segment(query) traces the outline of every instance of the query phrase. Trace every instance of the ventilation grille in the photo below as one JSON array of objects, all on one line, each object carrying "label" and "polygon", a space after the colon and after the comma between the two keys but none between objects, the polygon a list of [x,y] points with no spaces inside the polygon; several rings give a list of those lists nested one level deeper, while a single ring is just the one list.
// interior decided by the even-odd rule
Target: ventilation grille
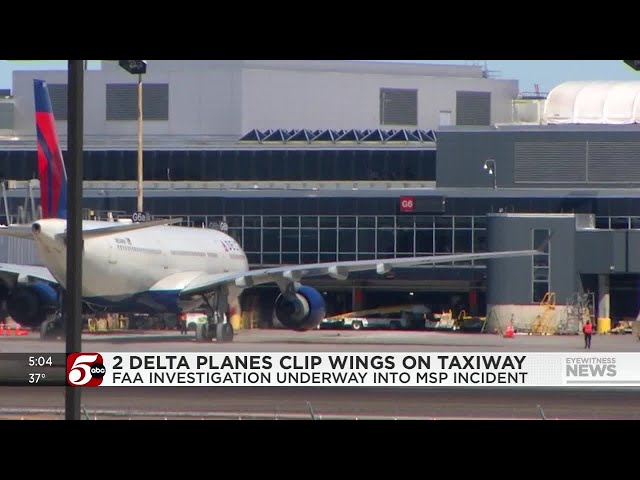
[{"label": "ventilation grille", "polygon": [[388,89],[384,88],[380,90],[380,118],[381,125],[399,125],[416,126],[418,114],[417,101],[418,91],[411,89]]},{"label": "ventilation grille", "polygon": [[456,94],[456,124],[470,126],[488,126],[491,122],[491,92],[485,92],[457,91]]},{"label": "ventilation grille", "polygon": [[[138,120],[138,84],[106,84],[106,119],[109,121]],[[167,121],[169,114],[169,88],[168,84],[143,84],[142,88],[143,118],[144,121]]]}]

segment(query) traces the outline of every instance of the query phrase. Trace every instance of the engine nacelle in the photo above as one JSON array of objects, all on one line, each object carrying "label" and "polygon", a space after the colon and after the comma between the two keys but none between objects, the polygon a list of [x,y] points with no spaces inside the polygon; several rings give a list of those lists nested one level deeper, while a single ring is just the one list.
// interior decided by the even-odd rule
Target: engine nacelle
[{"label": "engine nacelle", "polygon": [[295,294],[280,294],[276,300],[275,305],[275,313],[277,318],[284,327],[293,330],[307,330],[316,328],[325,317],[326,310],[324,299],[320,293],[312,287],[301,286]]},{"label": "engine nacelle", "polygon": [[7,312],[20,326],[36,327],[46,320],[47,315],[55,312],[58,308],[58,295],[54,288],[43,282],[39,282],[29,285],[18,285],[12,289],[7,298]]}]

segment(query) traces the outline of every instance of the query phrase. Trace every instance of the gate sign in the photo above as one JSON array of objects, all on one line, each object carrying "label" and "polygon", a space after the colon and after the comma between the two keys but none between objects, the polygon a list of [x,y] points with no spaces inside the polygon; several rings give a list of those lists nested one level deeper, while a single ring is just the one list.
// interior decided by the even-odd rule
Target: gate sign
[{"label": "gate sign", "polygon": [[409,196],[401,196],[400,199],[400,211],[403,212],[413,212],[415,209],[415,197]]},{"label": "gate sign", "polygon": [[132,222],[136,223],[141,222],[145,222],[151,220],[149,213],[143,212],[134,212],[131,218]]}]

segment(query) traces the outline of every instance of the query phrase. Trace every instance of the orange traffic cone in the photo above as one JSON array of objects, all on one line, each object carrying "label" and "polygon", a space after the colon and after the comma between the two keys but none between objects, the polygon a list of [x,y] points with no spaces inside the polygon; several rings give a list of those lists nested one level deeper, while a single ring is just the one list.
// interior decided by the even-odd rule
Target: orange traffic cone
[{"label": "orange traffic cone", "polygon": [[16,325],[15,330],[15,335],[18,336],[23,336],[28,335],[29,331],[28,329],[24,328],[23,329],[20,325]]},{"label": "orange traffic cone", "polygon": [[512,322],[508,322],[510,323],[508,324],[505,332],[504,335],[505,338],[514,338],[514,330]]}]

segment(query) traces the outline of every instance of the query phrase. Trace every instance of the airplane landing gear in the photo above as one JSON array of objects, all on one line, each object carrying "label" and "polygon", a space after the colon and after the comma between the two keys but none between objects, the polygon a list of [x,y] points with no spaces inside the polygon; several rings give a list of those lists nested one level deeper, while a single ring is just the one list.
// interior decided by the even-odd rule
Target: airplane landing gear
[{"label": "airplane landing gear", "polygon": [[222,343],[231,342],[233,341],[234,333],[231,323],[227,322],[223,323],[218,323],[216,326],[216,338],[218,342]]},{"label": "airplane landing gear", "polygon": [[198,324],[196,327],[196,341],[208,341],[215,337],[216,341],[220,343],[225,343],[232,342],[234,337],[234,331],[232,326],[227,317],[228,301],[228,293],[224,289],[215,293],[215,305],[212,305],[208,297],[202,296],[209,311],[206,324]]},{"label": "airplane landing gear", "polygon": [[62,320],[62,314],[58,312],[48,316],[45,320],[40,326],[40,340],[46,340],[46,339],[56,335],[61,330],[63,325]]},{"label": "airplane landing gear", "polygon": [[196,323],[196,339],[197,341],[201,341],[210,340],[209,335],[209,325],[207,324],[198,323],[197,325]]}]

